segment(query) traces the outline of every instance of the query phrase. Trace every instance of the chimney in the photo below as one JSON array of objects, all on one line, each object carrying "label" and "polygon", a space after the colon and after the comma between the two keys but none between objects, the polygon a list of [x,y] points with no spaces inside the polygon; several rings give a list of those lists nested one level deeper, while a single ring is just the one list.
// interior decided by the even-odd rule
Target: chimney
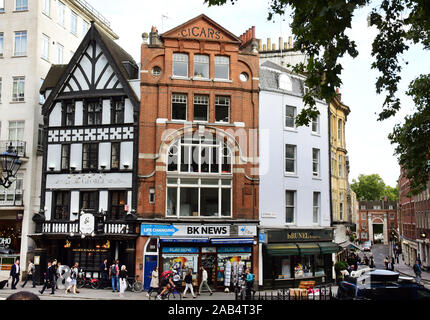
[{"label": "chimney", "polygon": [[263,44],[263,52],[267,51],[266,46],[266,44]]},{"label": "chimney", "polygon": [[292,49],[293,47],[293,43],[292,36],[289,36],[288,40],[289,44],[289,48]]},{"label": "chimney", "polygon": [[157,28],[154,26],[152,26],[151,31],[149,35],[149,44],[152,45],[161,45],[161,41],[159,36]]},{"label": "chimney", "polygon": [[336,93],[339,100],[340,101],[342,101],[341,98],[342,95],[341,94],[339,88],[336,88]]},{"label": "chimney", "polygon": [[284,48],[285,50],[288,49],[288,43],[286,42],[284,42]]},{"label": "chimney", "polygon": [[278,45],[279,49],[279,50],[283,50],[282,49],[283,38],[281,37],[279,37],[279,47]]},{"label": "chimney", "polygon": [[262,49],[262,40],[260,39],[257,40],[258,46],[258,51],[261,51]]},{"label": "chimney", "polygon": [[271,38],[267,38],[267,50],[271,50]]},{"label": "chimney", "polygon": [[272,45],[272,51],[276,51],[276,45],[274,42]]}]

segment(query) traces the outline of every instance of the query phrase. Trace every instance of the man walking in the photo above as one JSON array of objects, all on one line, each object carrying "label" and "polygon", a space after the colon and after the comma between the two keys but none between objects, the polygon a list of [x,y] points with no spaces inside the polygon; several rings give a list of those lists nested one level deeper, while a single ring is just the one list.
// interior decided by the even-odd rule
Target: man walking
[{"label": "man walking", "polygon": [[418,285],[419,284],[421,283],[421,274],[422,272],[419,261],[417,259],[416,262],[413,267],[414,272],[416,277],[416,281]]},{"label": "man walking", "polygon": [[49,263],[48,261],[48,267],[45,274],[45,281],[41,291],[39,291],[41,295],[49,285],[51,288],[51,294],[54,294],[55,292],[55,285],[56,287],[55,280],[55,271],[53,266],[50,261]]},{"label": "man walking", "polygon": [[108,276],[109,272],[108,268],[109,268],[107,261],[107,259],[104,259],[103,263],[100,265],[99,270],[101,275],[101,279],[102,287],[108,282]]},{"label": "man walking", "polygon": [[199,289],[198,295],[200,295],[201,294],[203,285],[205,285],[210,293],[211,296],[213,293],[209,286],[207,282],[208,276],[207,272],[203,266],[201,267],[202,273],[202,280],[200,284]]},{"label": "man walking", "polygon": [[36,287],[35,282],[35,266],[31,259],[28,264],[27,275],[24,282],[22,286],[23,289],[29,279],[31,278],[33,283],[33,288],[35,288]]},{"label": "man walking", "polygon": [[111,279],[112,283],[112,292],[115,292],[115,289],[118,293],[119,291],[119,260],[117,259],[111,266],[109,271],[109,275]]},{"label": "man walking", "polygon": [[18,284],[19,280],[20,272],[19,259],[17,259],[11,268],[10,274],[11,278],[12,276],[11,289],[16,289],[16,285]]}]

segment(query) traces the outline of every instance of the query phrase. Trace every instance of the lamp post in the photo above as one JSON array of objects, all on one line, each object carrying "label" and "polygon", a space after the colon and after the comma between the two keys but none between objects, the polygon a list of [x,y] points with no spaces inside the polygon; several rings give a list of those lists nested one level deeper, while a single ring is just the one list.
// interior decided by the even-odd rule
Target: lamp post
[{"label": "lamp post", "polygon": [[0,185],[4,186],[5,188],[9,188],[13,182],[12,180],[15,176],[21,165],[21,161],[20,161],[18,156],[11,143],[10,144],[7,150],[0,154]]}]

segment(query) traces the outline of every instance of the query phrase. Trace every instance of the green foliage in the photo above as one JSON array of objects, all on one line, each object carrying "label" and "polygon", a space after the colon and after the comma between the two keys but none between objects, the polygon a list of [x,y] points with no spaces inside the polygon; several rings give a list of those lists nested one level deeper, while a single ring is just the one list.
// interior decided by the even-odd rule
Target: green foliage
[{"label": "green foliage", "polygon": [[[350,28],[353,15],[360,6],[370,6],[370,0],[269,0],[268,21],[278,15],[283,16],[288,8],[292,9],[291,26],[295,39],[294,48],[306,54],[308,58],[307,65],[301,64],[294,66],[293,71],[307,76],[306,84],[311,90],[302,98],[306,106],[296,118],[297,125],[308,125],[318,112],[315,106],[315,98],[330,102],[335,95],[335,89],[341,85],[340,73],[344,67],[337,61],[346,54],[354,58],[358,55],[355,42],[346,35],[345,31]],[[420,44],[426,50],[430,50],[430,0],[378,0],[372,9],[370,17],[370,24],[378,29],[378,33],[372,45],[372,55],[375,61],[370,65],[380,73],[375,84],[377,94],[386,94],[378,120],[382,121],[395,115],[401,106],[400,99],[396,96],[401,75],[403,59],[402,55],[413,45]],[[405,119],[405,123],[397,125],[389,136],[392,143],[397,145],[395,153],[401,166],[406,169],[412,184],[412,192],[416,194],[424,189],[428,180],[429,168],[426,161],[430,158],[429,137],[430,102],[429,97],[430,87],[429,74],[424,74],[411,82],[407,94],[411,96],[417,106],[417,111]],[[203,0],[209,5],[224,5],[228,0]],[[237,0],[229,0],[233,5]]]},{"label": "green foliage", "polygon": [[366,175],[360,174],[357,180],[353,179],[351,186],[350,184],[351,189],[355,192],[359,200],[382,200],[385,196],[391,201],[398,201],[398,189],[390,186],[385,185],[383,179],[377,174]]},{"label": "green foliage", "polygon": [[334,266],[336,274],[338,274],[339,275],[341,270],[346,270],[348,265],[347,262],[343,261],[339,261],[337,262],[336,262]]}]

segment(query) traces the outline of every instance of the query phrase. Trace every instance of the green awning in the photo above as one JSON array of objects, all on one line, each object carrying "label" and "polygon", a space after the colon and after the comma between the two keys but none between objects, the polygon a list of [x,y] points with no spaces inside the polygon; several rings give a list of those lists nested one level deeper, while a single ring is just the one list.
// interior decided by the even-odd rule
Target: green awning
[{"label": "green awning", "polygon": [[325,254],[334,253],[338,252],[340,249],[338,244],[333,242],[318,242],[318,244],[321,249],[321,254]]},{"label": "green awning", "polygon": [[281,244],[268,244],[266,245],[266,249],[268,254],[274,256],[284,256],[295,255],[299,255],[299,250],[295,243],[283,243]]},{"label": "green awning", "polygon": [[310,255],[319,254],[321,253],[320,248],[317,243],[310,242],[312,243],[297,243],[298,247],[299,247],[300,255]]}]

